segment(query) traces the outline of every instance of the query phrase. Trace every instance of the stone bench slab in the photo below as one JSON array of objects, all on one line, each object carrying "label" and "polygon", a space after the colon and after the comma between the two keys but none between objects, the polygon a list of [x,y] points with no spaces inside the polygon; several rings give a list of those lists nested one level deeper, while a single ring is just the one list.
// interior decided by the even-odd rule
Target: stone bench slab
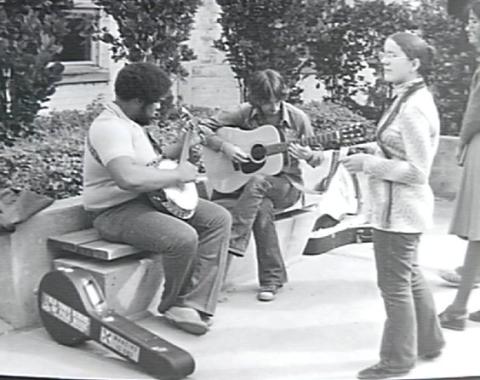
[{"label": "stone bench slab", "polygon": [[132,246],[125,244],[108,242],[102,239],[96,230],[94,228],[73,232],[48,238],[48,242],[52,247],[80,255],[108,261],[110,261],[140,253],[141,250]]}]

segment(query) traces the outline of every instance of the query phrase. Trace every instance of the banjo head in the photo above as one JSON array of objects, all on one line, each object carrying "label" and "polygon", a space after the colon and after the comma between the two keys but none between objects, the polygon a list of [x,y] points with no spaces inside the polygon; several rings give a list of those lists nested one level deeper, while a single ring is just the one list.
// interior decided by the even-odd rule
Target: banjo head
[{"label": "banjo head", "polygon": [[[182,219],[188,219],[193,216],[199,199],[195,183],[190,182],[184,184],[183,187],[171,187],[151,192],[148,195],[151,202],[158,209],[165,210]],[[178,165],[178,163],[172,160],[162,160],[154,165],[158,169],[163,169],[170,170],[175,169]]]}]

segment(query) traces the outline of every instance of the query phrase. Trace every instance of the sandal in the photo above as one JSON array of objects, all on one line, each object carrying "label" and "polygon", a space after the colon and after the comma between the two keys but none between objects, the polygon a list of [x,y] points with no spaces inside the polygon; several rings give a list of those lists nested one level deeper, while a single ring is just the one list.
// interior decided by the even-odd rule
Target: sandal
[{"label": "sandal", "polygon": [[466,321],[468,315],[466,311],[463,313],[453,312],[449,305],[443,312],[438,315],[441,327],[453,330],[460,331],[464,330],[466,326]]}]

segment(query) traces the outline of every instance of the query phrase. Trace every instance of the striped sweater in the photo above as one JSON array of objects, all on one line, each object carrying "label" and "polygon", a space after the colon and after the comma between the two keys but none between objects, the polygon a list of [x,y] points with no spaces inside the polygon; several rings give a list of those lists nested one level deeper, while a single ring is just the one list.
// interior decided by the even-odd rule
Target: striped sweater
[{"label": "striped sweater", "polygon": [[[421,233],[429,227],[432,221],[434,200],[433,193],[429,185],[429,175],[439,140],[439,117],[432,95],[427,88],[422,88],[411,95],[401,107],[396,117],[382,134],[382,141],[392,157],[388,160],[377,145],[373,155],[368,156],[364,163],[364,172],[368,176],[369,192],[371,199],[372,225],[376,228],[389,231],[407,233]],[[391,206],[389,223],[385,218],[387,208]],[[389,186],[392,186],[391,199],[389,195]]]}]

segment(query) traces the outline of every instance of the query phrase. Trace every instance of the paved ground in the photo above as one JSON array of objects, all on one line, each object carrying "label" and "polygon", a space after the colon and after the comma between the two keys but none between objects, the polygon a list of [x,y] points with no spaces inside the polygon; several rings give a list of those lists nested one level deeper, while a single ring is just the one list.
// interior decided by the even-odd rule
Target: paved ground
[{"label": "paved ground", "polygon": [[[289,263],[290,281],[274,303],[260,303],[255,300],[255,282],[245,283],[229,292],[229,300],[220,304],[212,331],[201,337],[194,337],[172,328],[156,317],[144,319],[139,323],[163,337],[188,350],[195,358],[197,368],[191,380],[319,380],[354,379],[357,371],[375,362],[384,318],[384,310],[376,287],[371,243],[343,247],[320,256],[304,257]],[[62,347],[50,340],[42,328],[0,337],[0,368],[3,375],[24,375],[68,378],[145,379],[149,378],[130,365],[91,341],[80,348]],[[438,201],[435,228],[424,237],[421,249],[421,262],[432,287],[439,310],[446,306],[453,297],[455,290],[445,285],[436,274],[439,269],[453,267],[462,262],[465,243],[457,238],[445,235],[451,207],[451,202]],[[420,362],[407,378],[426,378],[480,375],[480,364],[477,345],[480,340],[480,323],[470,322],[465,332],[445,331],[447,346],[442,356],[433,362]],[[471,309],[480,308],[480,290],[476,290],[472,296]]]}]

